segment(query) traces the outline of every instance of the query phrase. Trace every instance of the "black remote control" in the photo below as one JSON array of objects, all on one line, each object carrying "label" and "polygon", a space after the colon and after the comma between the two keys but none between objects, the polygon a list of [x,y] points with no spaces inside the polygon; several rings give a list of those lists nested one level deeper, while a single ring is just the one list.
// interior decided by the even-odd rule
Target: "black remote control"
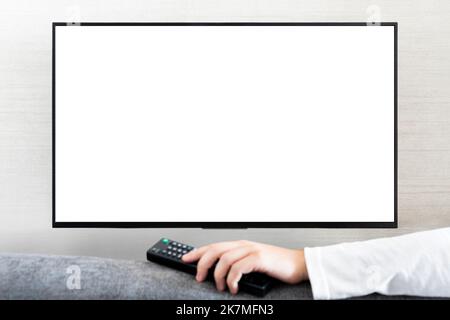
[{"label": "black remote control", "polygon": [[[175,241],[165,238],[163,238],[150,248],[147,252],[147,260],[161,264],[182,271],[196,275],[197,267],[196,263],[186,263],[181,260],[181,257],[185,254],[194,249],[194,247]],[[239,290],[261,297],[265,295],[271,288],[275,281],[273,278],[261,273],[244,274],[239,282]],[[208,275],[208,280],[214,280],[213,274],[214,270],[210,268]]]}]

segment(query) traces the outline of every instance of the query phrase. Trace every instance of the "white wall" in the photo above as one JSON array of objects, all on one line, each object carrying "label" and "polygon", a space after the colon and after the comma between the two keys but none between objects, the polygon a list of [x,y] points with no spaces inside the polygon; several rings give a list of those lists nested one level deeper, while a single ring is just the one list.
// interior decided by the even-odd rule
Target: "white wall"
[{"label": "white wall", "polygon": [[[51,0],[40,1],[2,0],[0,4],[0,252],[32,252],[62,254],[93,255],[131,259],[144,259],[145,249],[163,235],[197,245],[217,240],[244,238],[292,247],[325,244],[399,234],[407,232],[450,225],[450,43],[450,2],[444,0],[382,1],[348,0],[222,0],[195,1],[191,0],[90,0],[79,1]],[[105,229],[51,229],[51,22],[72,20],[83,21],[296,21],[300,22],[323,21],[367,21],[371,16],[380,17],[382,21],[399,21],[399,230],[360,230],[356,229],[338,230],[302,229],[256,230],[141,229],[137,230]]]}]

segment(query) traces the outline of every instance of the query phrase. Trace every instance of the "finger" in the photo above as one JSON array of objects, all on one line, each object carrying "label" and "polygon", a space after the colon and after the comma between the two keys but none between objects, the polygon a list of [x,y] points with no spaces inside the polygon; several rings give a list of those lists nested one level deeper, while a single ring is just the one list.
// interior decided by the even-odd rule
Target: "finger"
[{"label": "finger", "polygon": [[197,261],[209,250],[217,248],[225,250],[230,249],[237,246],[242,242],[239,241],[234,241],[230,242],[221,242],[212,244],[195,249],[184,255],[183,254],[182,260],[189,263]]},{"label": "finger", "polygon": [[183,261],[188,263],[198,261],[203,254],[209,249],[209,246],[203,246],[199,248],[197,248],[192,250],[186,254],[182,256],[182,259]]},{"label": "finger", "polygon": [[251,247],[247,246],[243,247],[239,247],[234,249],[232,249],[226,252],[221,256],[215,268],[214,274],[214,278],[216,283],[216,286],[219,291],[223,291],[225,288],[226,282],[225,278],[232,265],[236,262],[242,259],[251,253]]},{"label": "finger", "polygon": [[198,262],[197,267],[197,271],[196,278],[199,282],[203,281],[207,278],[208,274],[208,271],[219,258],[222,252],[217,249],[219,248],[212,248],[205,252],[205,253],[200,259]]},{"label": "finger", "polygon": [[255,255],[249,255],[234,264],[231,267],[227,277],[227,285],[229,289],[232,294],[237,294],[238,290],[238,283],[241,278],[243,274],[249,273],[253,271],[257,268],[257,263],[258,261]]},{"label": "finger", "polygon": [[208,271],[213,265],[220,257],[223,253],[240,245],[240,242],[234,241],[236,242],[224,242],[210,245],[209,247],[201,257],[198,261],[197,268],[197,281],[201,281],[205,280],[208,275]]}]

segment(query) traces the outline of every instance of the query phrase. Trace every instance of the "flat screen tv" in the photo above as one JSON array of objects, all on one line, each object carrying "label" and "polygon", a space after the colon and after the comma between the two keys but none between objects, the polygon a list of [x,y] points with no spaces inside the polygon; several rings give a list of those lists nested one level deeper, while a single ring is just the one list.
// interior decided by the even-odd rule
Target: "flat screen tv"
[{"label": "flat screen tv", "polygon": [[193,227],[206,228],[393,227],[397,227],[397,23],[242,23],[53,23],[53,227]]}]

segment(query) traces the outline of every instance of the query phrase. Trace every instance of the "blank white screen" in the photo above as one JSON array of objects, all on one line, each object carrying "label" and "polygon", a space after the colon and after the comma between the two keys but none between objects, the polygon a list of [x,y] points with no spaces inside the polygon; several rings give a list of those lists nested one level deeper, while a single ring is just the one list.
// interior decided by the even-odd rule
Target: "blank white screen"
[{"label": "blank white screen", "polygon": [[56,222],[155,222],[159,221],[294,222],[394,222],[394,30],[391,26],[59,26],[56,30],[55,91],[56,120],[55,139],[55,194]]}]

